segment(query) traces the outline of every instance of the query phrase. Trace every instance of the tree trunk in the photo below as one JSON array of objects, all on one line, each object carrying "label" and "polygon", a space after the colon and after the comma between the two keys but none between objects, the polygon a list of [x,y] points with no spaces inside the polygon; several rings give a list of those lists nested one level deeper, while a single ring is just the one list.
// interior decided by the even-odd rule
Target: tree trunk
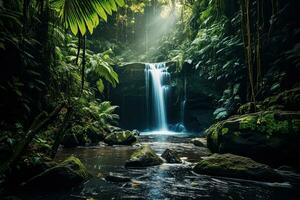
[{"label": "tree trunk", "polygon": [[78,40],[77,51],[75,63],[78,65],[80,53],[81,45],[81,35],[82,34],[78,33]]},{"label": "tree trunk", "polygon": [[60,144],[62,141],[65,134],[66,130],[68,127],[73,113],[73,109],[70,107],[69,107],[67,112],[62,123],[60,127],[57,131],[55,138],[55,140],[50,153],[51,158],[54,158],[56,154]]}]

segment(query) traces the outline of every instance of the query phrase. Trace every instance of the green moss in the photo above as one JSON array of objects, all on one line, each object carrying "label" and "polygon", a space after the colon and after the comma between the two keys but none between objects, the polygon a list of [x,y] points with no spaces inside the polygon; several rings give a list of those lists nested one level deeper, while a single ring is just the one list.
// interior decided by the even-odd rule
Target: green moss
[{"label": "green moss", "polygon": [[266,133],[270,135],[274,134],[275,133],[282,133],[286,134],[289,133],[289,124],[288,120],[282,120],[282,121],[274,119],[274,113],[272,112],[266,112],[268,113],[264,113],[258,118],[257,123],[258,124],[257,129],[259,132]]},{"label": "green moss", "polygon": [[222,135],[224,135],[228,133],[229,131],[229,129],[227,128],[222,128]]},{"label": "green moss", "polygon": [[83,179],[88,179],[90,175],[89,174],[86,168],[79,159],[73,156],[71,156],[57,166],[58,167],[65,167],[69,168],[72,172],[77,174],[79,176],[85,178]]},{"label": "green moss", "polygon": [[143,145],[142,147],[138,149],[131,155],[131,159],[133,160],[140,159],[140,158],[145,156],[150,157],[157,157],[157,156],[153,150],[149,145]]},{"label": "green moss", "polygon": [[197,173],[206,174],[225,176],[232,177],[243,178],[257,180],[275,180],[280,178],[278,174],[272,169],[266,165],[258,163],[253,160],[249,158],[235,155],[231,154],[214,154],[202,160],[195,166],[193,170]]},{"label": "green moss", "polygon": [[118,131],[110,134],[106,137],[104,141],[109,144],[112,145],[130,145],[136,142],[137,138],[135,137],[134,132],[130,131]]},{"label": "green moss", "polygon": [[246,116],[242,116],[239,120],[240,121],[239,125],[239,129],[243,130],[247,129],[254,130],[256,129],[256,126],[257,116],[253,115],[244,115]]},{"label": "green moss", "polygon": [[149,145],[144,145],[138,149],[134,151],[130,158],[131,159],[126,162],[125,166],[130,167],[142,167],[158,165],[164,162],[163,161],[158,155],[157,155]]},{"label": "green moss", "polygon": [[206,130],[206,132],[210,138],[211,139],[216,141],[218,139],[219,131],[220,131],[222,127],[222,123],[221,122],[217,122],[219,123],[214,124],[209,128]]}]

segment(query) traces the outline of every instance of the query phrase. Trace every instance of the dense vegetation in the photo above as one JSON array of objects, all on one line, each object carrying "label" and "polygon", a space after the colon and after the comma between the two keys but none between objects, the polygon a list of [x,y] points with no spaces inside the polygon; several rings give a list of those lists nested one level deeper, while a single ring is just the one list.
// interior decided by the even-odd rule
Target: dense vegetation
[{"label": "dense vegetation", "polygon": [[[84,167],[77,158],[72,157],[56,166],[52,163],[61,145],[68,147],[95,145],[102,141],[110,145],[129,145],[137,141],[138,130],[130,131],[118,127],[120,108],[116,105],[113,97],[122,77],[122,71],[128,62],[140,63],[169,62],[174,68],[171,74],[174,78],[172,84],[176,91],[171,100],[175,108],[171,113],[179,117],[180,101],[185,98],[187,109],[207,107],[213,108],[212,117],[205,119],[210,126],[206,131],[209,150],[218,153],[231,153],[249,157],[276,167],[285,164],[299,169],[299,164],[295,161],[299,155],[298,143],[300,128],[299,114],[300,92],[300,23],[299,18],[300,0],[270,0],[266,1],[254,0],[169,0],[73,0],[20,0],[0,1],[0,51],[2,67],[0,77],[0,187],[11,189],[25,182],[28,185],[36,183],[31,178],[40,173],[54,173],[44,170],[54,166],[65,170],[68,165],[78,167],[80,180],[75,178],[74,184],[89,179]],[[183,119],[186,123],[186,128],[198,133],[203,131],[196,113]],[[132,93],[141,91],[123,85]],[[286,161],[278,162],[276,156]],[[189,125],[193,119],[197,125]],[[285,148],[286,152],[281,152],[279,148]],[[261,145],[256,149],[256,141]],[[66,178],[66,183],[74,180]],[[245,138],[252,138],[249,143]],[[270,156],[272,150],[276,155]],[[0,188],[0,193],[6,190]]]}]

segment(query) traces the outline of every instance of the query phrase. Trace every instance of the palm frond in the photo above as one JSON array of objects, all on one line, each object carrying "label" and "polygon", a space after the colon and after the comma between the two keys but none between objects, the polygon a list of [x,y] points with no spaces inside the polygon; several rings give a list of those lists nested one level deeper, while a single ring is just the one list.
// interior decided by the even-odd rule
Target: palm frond
[{"label": "palm frond", "polygon": [[94,28],[98,26],[100,19],[107,21],[107,15],[111,15],[113,11],[117,11],[117,6],[121,7],[125,4],[123,0],[51,0],[51,8],[56,10],[65,27],[70,28],[72,33],[76,36],[80,31],[81,35],[85,35],[88,30],[92,34]]}]

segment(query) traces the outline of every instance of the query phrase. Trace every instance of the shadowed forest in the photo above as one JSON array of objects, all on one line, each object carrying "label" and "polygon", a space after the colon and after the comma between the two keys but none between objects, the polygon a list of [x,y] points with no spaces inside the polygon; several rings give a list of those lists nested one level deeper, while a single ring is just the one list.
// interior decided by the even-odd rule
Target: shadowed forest
[{"label": "shadowed forest", "polygon": [[300,0],[66,0],[0,0],[0,51],[1,61],[0,84],[0,200],[62,200],[147,199],[154,200],[179,199],[240,200],[300,200],[300,31]]}]

